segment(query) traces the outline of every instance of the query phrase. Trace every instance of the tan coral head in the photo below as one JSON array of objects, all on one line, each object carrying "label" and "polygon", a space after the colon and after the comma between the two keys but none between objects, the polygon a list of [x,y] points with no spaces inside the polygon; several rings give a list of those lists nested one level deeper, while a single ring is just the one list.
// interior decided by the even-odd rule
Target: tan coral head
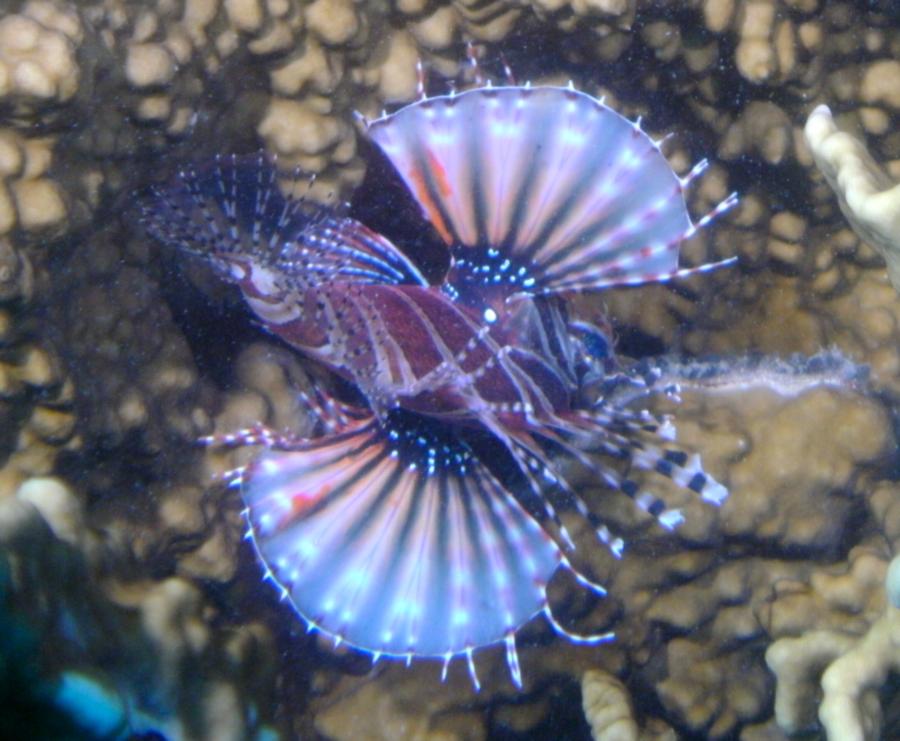
[{"label": "tan coral head", "polygon": [[896,289],[900,291],[900,185],[894,182],[874,160],[862,142],[838,128],[827,105],[820,105],[811,112],[805,126],[805,136],[816,163],[838,197],[841,209],[858,236],[876,248],[886,260],[890,279]]}]

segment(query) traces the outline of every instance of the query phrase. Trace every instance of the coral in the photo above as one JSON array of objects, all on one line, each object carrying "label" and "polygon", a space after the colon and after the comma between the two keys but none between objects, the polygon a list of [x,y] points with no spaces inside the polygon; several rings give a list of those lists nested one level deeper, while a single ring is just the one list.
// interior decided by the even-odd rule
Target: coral
[{"label": "coral", "polygon": [[[735,184],[727,176],[749,168],[754,174],[738,187],[743,202],[707,239],[698,239],[697,260],[735,253],[740,256],[741,279],[713,276],[720,281],[710,297],[710,281],[676,293],[660,288],[650,300],[646,291],[607,295],[606,301],[620,325],[696,353],[729,353],[750,348],[768,353],[813,352],[831,342],[873,367],[878,385],[898,389],[896,342],[892,329],[896,301],[881,285],[878,253],[849,229],[804,137],[803,126],[815,103],[798,106],[790,97],[800,91],[805,100],[832,104],[842,128],[866,134],[875,161],[885,165],[884,186],[897,179],[898,140],[890,128],[896,101],[896,82],[891,75],[897,50],[891,34],[880,31],[881,19],[890,27],[887,5],[871,7],[872,15],[856,13],[848,3],[704,2],[704,20],[710,31],[736,30],[741,38],[733,67],[714,54],[704,61],[705,46],[691,48],[683,42],[672,54],[671,64],[684,65],[682,84],[693,92],[685,98],[694,115],[715,133],[718,156],[738,167],[711,167],[695,191],[694,207],[701,212]],[[749,83],[730,104],[722,97],[735,86],[722,79],[722,70],[734,70]],[[757,56],[758,68],[740,61],[742,47]],[[661,80],[649,74],[644,78],[647,90],[658,90]],[[791,38],[793,61],[777,49]],[[706,43],[721,50],[714,36]],[[865,37],[864,49],[856,42]]]},{"label": "coral", "polygon": [[[79,391],[81,433],[94,445],[111,449],[127,443],[147,455],[161,451],[168,437],[187,444],[210,430],[211,421],[201,402],[203,393],[187,343],[175,327],[161,293],[159,282],[145,269],[151,257],[139,244],[122,242],[116,233],[97,234],[71,257],[57,282],[53,308],[63,329],[69,364]],[[100,394],[107,401],[101,406],[91,403]]]},{"label": "coral", "polygon": [[[772,275],[761,277],[754,288],[760,294],[747,312],[735,315],[728,332],[704,333],[693,331],[683,339],[686,347],[698,353],[729,353],[734,351],[735,338],[742,337],[755,350],[774,353],[806,352],[812,353],[827,345],[836,345],[871,367],[873,380],[878,386],[895,391],[900,388],[900,350],[894,339],[900,340],[897,330],[900,310],[894,299],[896,295],[883,270],[861,270],[851,264],[838,264],[831,266],[837,286],[821,295],[810,294],[806,287],[789,277]],[[832,280],[826,271],[818,277]],[[831,258],[836,264],[839,258],[832,254]],[[856,251],[856,242],[854,238],[851,243]]]},{"label": "coral", "polygon": [[[900,231],[900,184],[893,182],[871,156],[862,143],[847,133],[839,130],[828,107],[821,104],[811,112],[805,127],[806,138],[818,166],[837,195],[842,210],[853,228],[860,237],[877,248],[887,262],[889,276],[896,289],[900,290],[900,247],[897,236]],[[863,83],[863,100],[874,102],[886,97],[891,100],[891,89],[877,83]],[[890,80],[900,74],[900,63],[886,62],[878,66],[879,74]],[[866,80],[873,76],[867,72]],[[892,107],[900,107],[899,101]],[[893,96],[900,96],[895,90]]]},{"label": "coral", "polygon": [[[609,588],[610,596],[596,607],[595,619],[586,618],[579,624],[596,625],[617,610],[606,602],[613,599],[621,613],[617,621],[618,643],[628,652],[629,686],[652,687],[667,713],[663,718],[650,718],[711,738],[726,737],[767,717],[773,684],[761,657],[770,640],[810,626],[812,616],[834,613],[833,603],[852,616],[871,582],[872,563],[864,548],[851,575],[838,579],[816,574],[815,563],[829,564],[847,536],[868,485],[865,474],[875,477],[895,444],[887,417],[877,403],[849,389],[848,368],[838,363],[825,374],[823,358],[804,369],[748,361],[746,365],[693,366],[693,378],[677,365],[662,365],[661,384],[680,383],[680,403],[660,400],[662,410],[675,412],[679,444],[703,451],[704,465],[733,492],[720,511],[710,512],[654,479],[653,491],[684,511],[685,521],[675,532],[676,545],[622,508],[604,506],[607,523],[625,536],[624,558],[616,562],[577,537],[580,559],[589,559],[594,573]],[[832,434],[846,420],[850,438]],[[835,626],[847,627],[846,618],[835,617]],[[591,502],[602,502],[600,491]],[[801,593],[804,601],[790,604]]]},{"label": "coral", "polygon": [[[561,695],[564,702],[578,701],[578,686],[568,678],[592,671],[610,676],[622,670],[622,656],[616,649],[559,645],[548,639],[550,633],[535,626],[522,661],[527,695],[516,694],[504,679],[505,668],[501,651],[484,654],[480,669],[487,692],[474,697],[463,666],[451,667],[446,683],[435,684],[441,668],[438,662],[418,662],[409,667],[381,663],[368,677],[341,676],[322,668],[315,679],[322,692],[312,703],[315,730],[327,738],[342,741],[361,738],[376,739],[419,738],[437,740],[489,738],[498,733],[532,734],[540,738],[558,732],[550,711],[555,698]],[[367,661],[360,668],[364,672]]]},{"label": "coral", "polygon": [[597,670],[591,670],[582,675],[582,699],[585,715],[591,727],[592,738],[596,741],[637,741],[639,733],[627,688],[613,676]]},{"label": "coral", "polygon": [[[577,686],[596,686],[594,671],[618,677],[635,700],[631,721],[638,731],[755,738],[817,729],[820,701],[827,728],[889,725],[893,686],[877,679],[891,655],[884,650],[854,684],[858,698],[821,689],[822,676],[891,636],[881,579],[900,538],[897,487],[879,466],[893,443],[885,409],[900,391],[900,310],[879,252],[892,242],[886,192],[900,176],[897,15],[889,0],[860,3],[813,0],[570,0],[353,3],[340,1],[13,0],[0,13],[0,501],[3,557],[41,578],[16,586],[14,601],[65,659],[56,682],[60,697],[103,696],[112,708],[134,708],[136,667],[150,666],[168,701],[193,690],[212,707],[273,708],[267,677],[312,676],[313,692],[298,690],[280,710],[296,728],[352,737],[354,719],[382,718],[397,738],[416,729],[451,738],[538,727],[557,705],[578,710]],[[289,170],[297,164],[318,173],[314,198],[346,198],[364,174],[353,110],[369,116],[416,95],[416,60],[423,59],[429,85],[442,89],[441,77],[473,76],[462,43],[468,39],[489,42],[480,52],[486,75],[501,78],[500,51],[519,78],[574,77],[578,87],[598,90],[659,137],[674,133],[665,150],[683,175],[701,155],[718,159],[690,190],[690,207],[698,216],[736,187],[742,204],[686,250],[694,263],[738,254],[739,267],[675,286],[603,294],[625,352],[681,351],[726,359],[743,352],[812,354],[834,345],[871,370],[875,398],[831,384],[785,392],[769,389],[685,392],[676,413],[681,440],[707,452],[703,461],[731,486],[732,500],[714,517],[653,479],[667,500],[685,510],[685,525],[666,536],[594,492],[592,501],[629,540],[622,562],[585,544],[578,552],[611,589],[608,601],[573,604],[564,583],[553,594],[577,627],[617,630],[618,642],[600,650],[568,651],[535,626],[522,653],[527,697],[511,698],[498,678],[474,702],[461,676],[439,685],[439,667],[402,668],[361,678],[369,666],[303,645],[302,662],[291,652],[303,638],[278,634],[277,652],[268,643],[284,612],[259,597],[262,628],[239,625],[234,630],[265,657],[260,685],[225,671],[229,590],[254,588],[259,574],[241,540],[234,502],[206,489],[210,476],[244,462],[239,455],[190,447],[193,437],[257,422],[300,430],[307,422],[291,404],[291,386],[305,384],[299,367],[273,344],[223,347],[213,373],[206,345],[223,345],[217,325],[186,338],[208,307],[239,323],[232,306],[194,266],[182,266],[190,280],[176,279],[170,255],[152,250],[134,228],[133,189],[194,157],[266,146]],[[856,214],[828,185],[829,162],[803,136],[806,121],[848,145],[842,158],[879,167],[858,177],[873,195]],[[85,498],[57,520],[61,541],[17,492],[40,489],[61,465],[83,477],[58,503]],[[41,600],[72,607],[89,647],[72,660],[49,606],[35,612]],[[111,650],[91,642],[98,632],[137,647],[131,670],[94,664]],[[181,681],[191,661],[209,673],[196,688]],[[101,625],[76,609],[86,599],[108,622]],[[113,586],[98,567],[133,571]],[[154,714],[132,726],[161,728]],[[254,658],[235,649],[244,672]]]},{"label": "coral", "polygon": [[56,105],[67,103],[76,93],[80,82],[80,70],[74,55],[84,36],[81,21],[75,8],[44,2],[30,2],[21,13],[7,15],[0,20],[0,94],[10,106],[13,117],[27,118]]},{"label": "coral", "polygon": [[[78,722],[96,733],[113,728],[139,734],[152,731],[179,738],[245,738],[264,729],[252,699],[252,692],[265,692],[270,637],[260,624],[213,628],[211,619],[214,609],[196,587],[174,576],[152,584],[123,580],[107,573],[102,581],[99,576],[120,546],[87,525],[83,506],[73,491],[59,479],[35,478],[27,480],[14,495],[0,502],[0,553],[11,574],[8,601],[40,631],[43,662],[56,706],[73,714]],[[89,661],[94,677],[78,672],[85,661]],[[134,673],[134,662],[141,662],[142,671]],[[89,713],[83,703],[90,700],[94,703]]]},{"label": "coral", "polygon": [[49,138],[25,138],[14,129],[0,127],[0,231],[0,235],[8,235],[16,228],[22,230],[32,239],[58,236],[68,219],[69,211],[59,183],[47,175],[52,165],[54,141]]},{"label": "coral", "polygon": [[72,210],[76,201],[83,199],[83,188],[79,187],[70,197],[60,179],[51,172],[57,155],[58,136],[53,131],[60,119],[59,111],[74,99],[81,86],[80,67],[76,58],[77,49],[84,39],[83,24],[76,9],[39,0],[26,4],[19,12],[0,16],[0,104],[4,112],[0,119],[0,237],[7,236],[17,227],[33,239],[59,236],[72,226]]},{"label": "coral", "polygon": [[10,495],[29,476],[50,474],[61,449],[79,447],[74,410],[74,388],[62,361],[40,327],[31,316],[35,276],[28,256],[7,240],[0,239],[0,416],[4,421],[0,435],[0,499]]},{"label": "coral", "polygon": [[725,160],[749,153],[757,154],[765,162],[776,165],[784,161],[793,149],[793,132],[790,118],[784,110],[773,103],[766,101],[753,101],[742,111],[740,115],[725,133],[718,150],[718,156]]},{"label": "coral", "polygon": [[[662,395],[657,401],[660,413],[671,414],[677,423],[679,441],[703,452],[704,461],[727,483],[734,494],[722,505],[718,527],[710,528],[709,513],[667,487],[667,496],[677,497],[677,505],[692,507],[686,522],[679,527],[678,535],[696,542],[712,543],[722,535],[778,544],[778,548],[827,548],[839,534],[843,515],[853,503],[834,495],[824,511],[819,498],[824,491],[838,494],[854,487],[858,478],[870,465],[876,465],[890,453],[893,440],[888,419],[882,407],[866,395],[860,369],[839,355],[821,354],[810,361],[734,360],[684,365],[669,360],[653,368],[661,384],[678,384],[678,400]],[[663,481],[653,486],[662,491]],[[797,460],[810,464],[798,467]]]},{"label": "coral", "polygon": [[441,693],[430,693],[423,698],[420,689],[422,679],[417,679],[414,672],[398,676],[391,671],[379,680],[369,682],[349,681],[335,688],[316,715],[316,729],[327,738],[343,741],[365,738],[371,741],[388,741],[399,738],[415,738],[432,741],[463,738],[483,738],[485,733],[484,723],[477,712],[466,712],[463,706],[469,693],[464,680],[442,688]]},{"label": "coral", "polygon": [[861,740],[882,738],[883,717],[878,695],[889,673],[898,671],[900,657],[900,611],[898,607],[898,578],[900,562],[896,557],[889,564],[872,552],[857,551],[852,561],[852,580],[827,575],[819,578],[819,586],[829,608],[839,610],[847,616],[842,624],[826,625],[809,630],[796,637],[784,637],[774,642],[766,651],[766,661],[778,679],[775,711],[779,726],[789,732],[799,732],[811,726],[818,706],[818,716],[829,739]]}]

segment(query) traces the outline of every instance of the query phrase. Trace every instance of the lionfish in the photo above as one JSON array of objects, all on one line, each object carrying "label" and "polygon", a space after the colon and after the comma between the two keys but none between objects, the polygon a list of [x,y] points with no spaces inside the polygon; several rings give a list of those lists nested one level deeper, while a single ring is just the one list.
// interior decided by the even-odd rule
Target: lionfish
[{"label": "lionfish", "polygon": [[266,329],[357,388],[361,401],[349,404],[320,389],[302,397],[321,424],[319,437],[301,437],[258,427],[215,439],[237,445],[262,445],[262,452],[232,477],[246,504],[248,534],[269,579],[310,628],[377,658],[442,660],[442,679],[455,657],[464,657],[475,689],[481,687],[472,654],[482,647],[504,643],[512,682],[522,688],[516,632],[540,612],[560,635],[578,643],[601,643],[613,634],[577,635],[558,622],[548,603],[546,584],[560,568],[598,596],[606,591],[570,561],[575,545],[558,513],[573,506],[617,558],[623,545],[566,480],[558,461],[573,460],[671,529],[682,517],[622,472],[633,469],[654,470],[716,505],[728,491],[703,470],[699,458],[672,447],[672,424],[605,394],[584,400],[586,378],[611,375],[609,327],[571,317],[567,298],[579,292],[665,281],[717,268],[731,261],[679,268],[679,244],[737,201],[734,193],[694,224],[685,205],[684,188],[707,166],[704,160],[682,179],[673,172],[656,141],[604,103],[572,88],[508,84],[422,99],[363,125],[401,177],[449,252],[449,269],[439,282],[429,283],[414,261],[388,239],[345,214],[281,195],[276,167],[264,157],[221,157],[203,167],[185,169],[144,206],[143,221],[156,239],[202,256],[239,289]]}]

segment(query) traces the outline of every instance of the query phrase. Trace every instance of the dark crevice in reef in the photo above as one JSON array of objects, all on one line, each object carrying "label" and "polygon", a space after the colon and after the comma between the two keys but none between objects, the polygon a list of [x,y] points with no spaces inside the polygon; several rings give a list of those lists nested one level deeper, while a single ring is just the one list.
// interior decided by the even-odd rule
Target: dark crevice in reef
[{"label": "dark crevice in reef", "polygon": [[635,327],[622,325],[615,328],[615,351],[617,355],[625,357],[637,359],[658,356],[666,353],[666,347],[661,339],[650,335]]},{"label": "dark crevice in reef", "polygon": [[[526,731],[516,731],[499,722],[490,710],[488,737],[493,741],[543,741],[548,738],[557,741],[591,741],[592,737],[590,728],[582,710],[579,684],[571,677],[559,677],[553,684],[549,693],[549,707],[541,722]],[[527,697],[522,699],[523,703],[527,701]]]},{"label": "dark crevice in reef", "polygon": [[357,189],[351,202],[350,215],[371,229],[387,237],[412,259],[430,282],[439,282],[445,274],[449,264],[447,248],[431,224],[425,220],[420,208],[389,161],[371,142],[361,141],[360,148],[367,165],[367,172],[363,182]]},{"label": "dark crevice in reef", "polygon": [[237,288],[226,285],[204,265],[200,267],[215,285],[216,295],[210,296],[197,287],[186,272],[190,263],[181,255],[170,254],[166,260],[168,266],[166,279],[160,282],[160,290],[171,312],[173,321],[187,342],[200,376],[212,381],[221,388],[233,385],[232,375],[235,361],[240,349],[254,341],[265,339],[268,335],[260,326],[243,300]]}]

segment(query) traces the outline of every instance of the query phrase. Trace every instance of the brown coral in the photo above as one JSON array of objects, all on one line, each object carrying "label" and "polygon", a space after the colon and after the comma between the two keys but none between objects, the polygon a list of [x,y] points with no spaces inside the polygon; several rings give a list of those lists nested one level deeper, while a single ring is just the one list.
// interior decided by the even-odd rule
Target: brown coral
[{"label": "brown coral", "polygon": [[[766,717],[772,681],[759,658],[768,638],[809,627],[811,615],[824,614],[822,609],[802,602],[788,610],[786,596],[773,599],[772,590],[788,596],[791,583],[804,594],[850,612],[867,589],[864,571],[842,581],[817,576],[804,561],[794,561],[786,554],[803,552],[809,560],[828,559],[846,536],[846,524],[868,485],[856,478],[869,464],[882,460],[894,444],[883,412],[866,398],[822,386],[790,390],[775,377],[757,371],[754,376],[733,376],[734,385],[713,382],[714,393],[685,394],[677,416],[680,442],[703,449],[705,464],[731,486],[732,495],[714,520],[690,503],[679,536],[696,545],[686,552],[648,545],[649,532],[640,538],[610,577],[611,595],[623,595],[625,613],[621,640],[632,648],[634,665],[643,667],[665,707],[687,728],[718,738]],[[859,414],[867,418],[861,425],[847,424],[855,438],[852,442],[833,435],[835,424]],[[651,626],[662,626],[671,639],[662,646],[655,645]],[[822,468],[809,457],[821,455],[829,463]],[[596,562],[601,574],[610,567],[605,559]],[[824,432],[817,440],[809,433],[814,429]],[[866,429],[873,437],[858,437]],[[672,489],[670,503],[679,495]]]},{"label": "brown coral", "polygon": [[[210,627],[211,606],[196,587],[174,576],[151,585],[98,577],[117,544],[107,541],[87,523],[82,503],[66,485],[56,479],[34,478],[24,483],[15,495],[0,500],[0,553],[5,567],[11,570],[14,605],[40,629],[44,652],[56,663],[67,660],[75,666],[89,657],[93,668],[121,697],[122,725],[127,732],[165,732],[181,737],[193,737],[198,723],[215,738],[240,738],[262,727],[249,690],[264,688],[265,680],[260,670],[269,665],[270,637],[261,625],[247,625],[232,629]],[[137,660],[152,677],[153,691],[147,693],[146,676],[138,684],[128,670]],[[80,638],[77,647],[70,638],[74,630]]]}]

